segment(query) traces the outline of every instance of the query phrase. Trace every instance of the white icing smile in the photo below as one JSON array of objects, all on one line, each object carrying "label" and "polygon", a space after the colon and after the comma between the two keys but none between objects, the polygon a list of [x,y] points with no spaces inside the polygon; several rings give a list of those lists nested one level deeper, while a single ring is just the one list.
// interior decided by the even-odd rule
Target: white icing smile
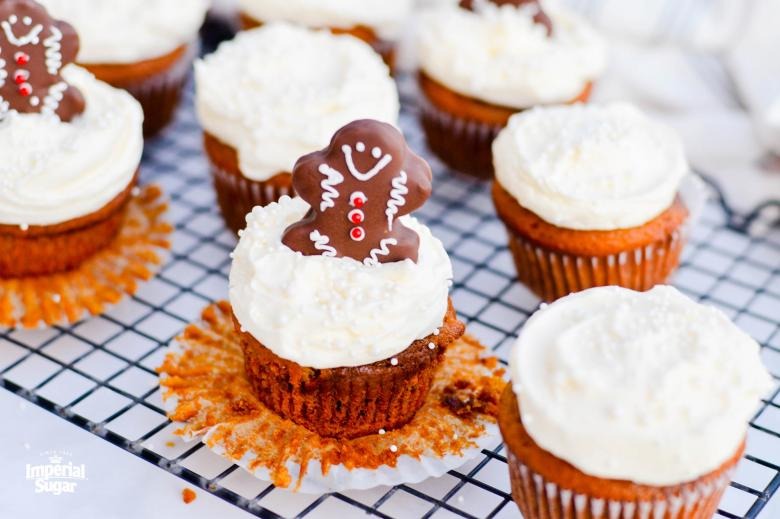
[{"label": "white icing smile", "polygon": [[[392,162],[392,156],[388,154],[383,154],[382,150],[378,147],[374,147],[371,152],[373,157],[379,161],[367,172],[362,172],[358,170],[354,163],[353,156],[353,151],[351,146],[344,144],[342,148],[347,166],[350,173],[355,178],[360,181],[368,181],[378,174]],[[365,152],[365,144],[359,141],[356,145],[357,152]]]},{"label": "white icing smile", "polygon": [[[39,24],[36,25],[31,28],[26,35],[17,37],[14,33],[12,26],[16,24],[18,20],[16,16],[12,15],[8,20],[3,21],[0,25],[10,43],[17,46],[23,46],[31,44],[37,44],[39,41],[39,34],[43,31],[43,26]],[[29,18],[25,19],[25,25],[30,25],[28,24]]]}]

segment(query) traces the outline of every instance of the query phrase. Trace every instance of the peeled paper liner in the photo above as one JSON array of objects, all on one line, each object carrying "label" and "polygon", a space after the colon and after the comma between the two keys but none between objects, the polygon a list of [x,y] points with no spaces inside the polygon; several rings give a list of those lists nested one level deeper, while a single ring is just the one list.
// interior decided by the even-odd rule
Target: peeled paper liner
[{"label": "peeled paper liner", "polygon": [[[275,414],[256,399],[245,375],[242,349],[233,325],[229,303],[222,301],[208,306],[202,313],[202,323],[189,325],[171,346],[163,365],[158,368],[166,410],[170,419],[181,424],[176,433],[188,440],[199,437],[213,451],[242,467],[259,479],[271,481],[277,486],[304,493],[322,493],[418,482],[431,477],[437,477],[477,456],[483,448],[495,446],[498,439],[496,421],[497,403],[505,382],[496,358],[484,358],[485,348],[468,335],[449,346],[426,401],[410,423],[399,429],[349,440],[324,438]],[[455,415],[455,408],[465,412]]]},{"label": "peeled paper liner", "polygon": [[167,204],[163,199],[161,189],[155,185],[149,185],[134,193],[127,204],[125,217],[117,236],[110,244],[73,270],[56,274],[18,278],[0,279],[0,326],[32,328],[75,323],[87,314],[96,315],[103,313],[108,305],[117,303],[126,295],[133,295],[138,287],[138,281],[150,279],[162,260],[157,252],[170,248],[168,238],[173,229],[162,217],[167,209]]}]

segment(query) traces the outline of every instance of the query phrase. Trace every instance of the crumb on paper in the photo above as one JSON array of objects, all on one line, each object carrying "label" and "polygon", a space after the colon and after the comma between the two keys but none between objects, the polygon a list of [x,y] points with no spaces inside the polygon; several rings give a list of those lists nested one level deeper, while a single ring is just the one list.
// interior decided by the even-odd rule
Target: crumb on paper
[{"label": "crumb on paper", "polygon": [[197,497],[197,496],[196,492],[189,488],[185,488],[182,492],[182,497],[183,501],[185,504],[189,504],[193,502]]},{"label": "crumb on paper", "polygon": [[166,447],[171,448],[175,447],[175,445],[176,445],[174,441],[168,441],[165,443]]}]

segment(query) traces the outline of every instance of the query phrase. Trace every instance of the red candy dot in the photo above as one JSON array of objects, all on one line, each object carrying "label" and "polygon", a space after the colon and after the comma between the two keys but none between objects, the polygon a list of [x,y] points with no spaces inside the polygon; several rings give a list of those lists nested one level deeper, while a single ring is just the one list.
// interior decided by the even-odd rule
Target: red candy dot
[{"label": "red candy dot", "polygon": [[348,216],[350,221],[355,224],[359,224],[363,222],[364,220],[364,213],[361,211],[356,209],[351,211],[350,212]]},{"label": "red candy dot", "polygon": [[30,60],[30,56],[28,54],[21,52],[17,52],[15,55],[15,60],[18,65],[24,65],[28,64]]},{"label": "red candy dot", "polygon": [[360,227],[356,227],[350,230],[350,237],[355,241],[360,241],[364,239],[365,235],[364,229]]},{"label": "red candy dot", "polygon": [[361,208],[364,204],[364,200],[361,198],[360,197],[356,197],[353,202],[354,206],[358,208]]},{"label": "red candy dot", "polygon": [[14,76],[14,81],[15,79],[16,84],[20,84],[24,83],[27,79],[28,78],[28,74],[24,71],[17,71]]},{"label": "red candy dot", "polygon": [[20,86],[18,90],[19,94],[25,97],[31,95],[32,91],[32,86],[27,83],[25,83]]}]

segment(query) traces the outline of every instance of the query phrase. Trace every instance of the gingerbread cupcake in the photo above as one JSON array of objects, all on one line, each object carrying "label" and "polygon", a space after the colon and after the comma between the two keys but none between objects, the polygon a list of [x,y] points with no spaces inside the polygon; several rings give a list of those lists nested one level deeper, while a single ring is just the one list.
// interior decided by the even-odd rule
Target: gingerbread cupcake
[{"label": "gingerbread cupcake", "polygon": [[302,157],[295,166],[292,183],[302,198],[284,198],[263,208],[257,207],[251,213],[234,254],[230,278],[230,300],[244,351],[247,375],[259,399],[274,412],[325,437],[356,437],[406,425],[424,402],[445,349],[465,332],[447,298],[452,275],[450,261],[442,245],[426,227],[407,215],[422,205],[431,191],[431,170],[425,162],[409,150],[401,134],[391,125],[370,120],[354,121],[337,132],[326,149]]},{"label": "gingerbread cupcake", "polygon": [[368,43],[384,60],[392,69],[395,59],[395,48],[405,22],[411,14],[413,1],[407,0],[239,0],[239,15],[244,29],[254,28],[269,22],[282,21],[297,24],[314,29],[328,29],[337,34],[350,34]]},{"label": "gingerbread cupcake", "polygon": [[53,20],[42,6],[29,0],[8,0],[0,3],[0,19],[4,29],[0,35],[0,141],[0,252],[0,278],[14,278],[61,272],[75,267],[112,241],[117,234],[137,176],[143,147],[141,128],[143,115],[138,103],[126,93],[97,80],[88,71],[72,65],[79,47],[78,36],[68,23]]},{"label": "gingerbread cupcake", "polygon": [[593,84],[606,66],[606,45],[584,20],[552,3],[529,0],[462,0],[460,4],[427,10],[418,23],[419,81],[424,99],[421,115],[429,146],[443,161],[456,170],[487,179],[492,175],[491,143],[511,115],[534,106],[587,101]]},{"label": "gingerbread cupcake", "polygon": [[177,107],[193,60],[198,50],[198,33],[209,7],[209,0],[125,0],[110,2],[103,0],[40,0],[54,16],[67,21],[75,27],[81,39],[81,48],[76,62],[92,72],[98,79],[128,91],[141,103],[145,114],[144,133],[147,137],[155,135],[170,122]]},{"label": "gingerbread cupcake", "polygon": [[738,328],[719,310],[694,302],[670,286],[659,286],[646,293],[615,287],[601,287],[568,296],[537,312],[525,325],[510,356],[512,383],[506,387],[500,404],[499,423],[506,446],[513,497],[526,519],[661,517],[669,519],[711,519],[745,449],[746,427],[763,394],[772,389],[771,379],[760,359],[758,344]]},{"label": "gingerbread cupcake", "polygon": [[676,268],[684,245],[692,201],[681,196],[681,188],[692,182],[681,139],[673,130],[648,118],[632,105],[612,104],[603,106],[574,105],[535,109],[513,116],[493,144],[496,178],[493,188],[493,198],[498,215],[505,223],[519,279],[544,300],[550,301],[573,292],[596,286],[617,285],[638,290],[646,290],[667,280]]},{"label": "gingerbread cupcake", "polygon": [[254,206],[267,204],[292,193],[290,172],[298,157],[324,147],[338,128],[356,119],[371,118],[395,124],[399,113],[398,93],[386,65],[365,43],[353,37],[306,29],[283,23],[273,23],[254,30],[242,32],[233,40],[222,44],[217,51],[196,64],[196,102],[199,119],[204,129],[205,150],[210,160],[219,205],[228,227],[237,232],[245,226],[245,218]]}]

